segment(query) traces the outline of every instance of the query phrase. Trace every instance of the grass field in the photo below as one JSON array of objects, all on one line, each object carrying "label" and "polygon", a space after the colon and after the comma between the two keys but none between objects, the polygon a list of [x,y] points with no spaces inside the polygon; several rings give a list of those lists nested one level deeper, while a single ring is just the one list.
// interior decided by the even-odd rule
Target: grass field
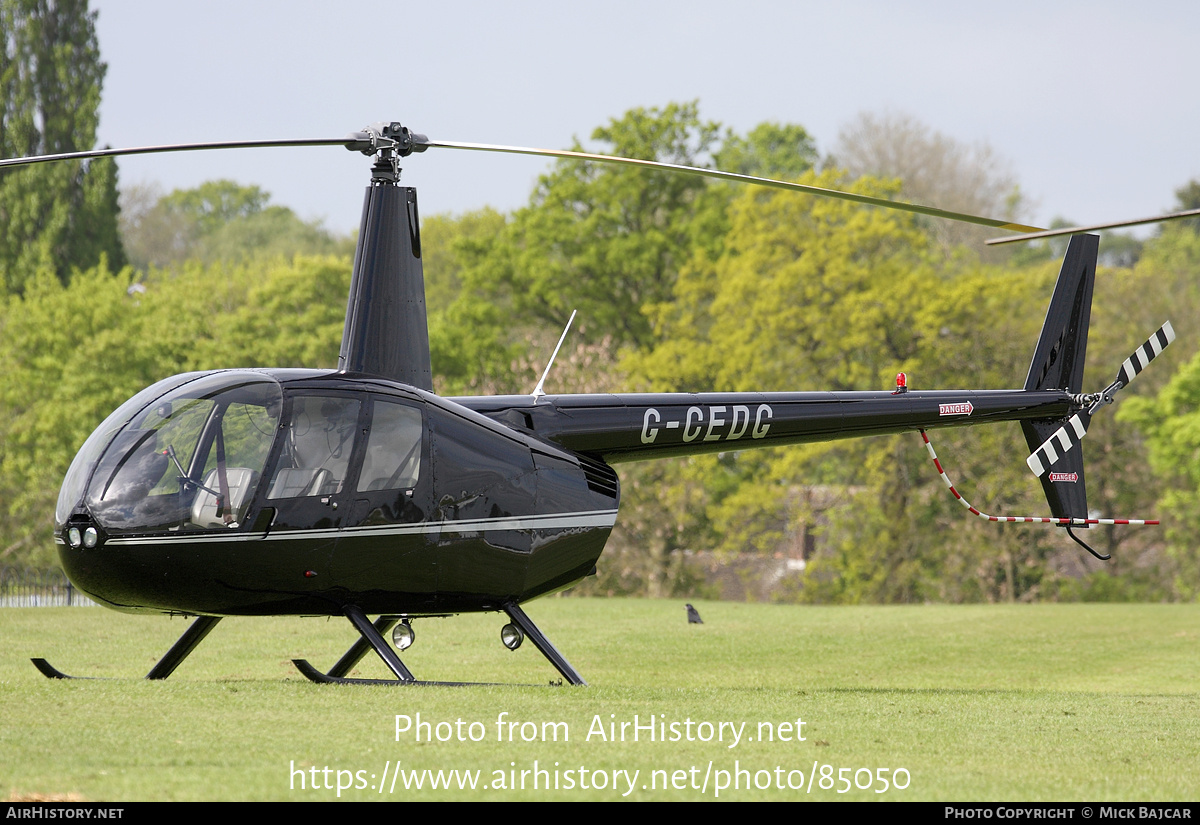
[{"label": "grass field", "polygon": [[[681,601],[549,598],[528,606],[528,611],[591,684],[588,688],[541,686],[557,675],[528,642],[513,654],[499,644],[500,614],[417,621],[417,643],[403,658],[419,678],[519,682],[539,685],[466,688],[319,686],[304,682],[289,661],[300,656],[327,668],[354,638],[343,619],[226,619],[167,682],[147,683],[141,677],[184,629],[184,620],[116,614],[99,608],[0,609],[0,795],[12,799],[59,796],[91,800],[586,799],[1041,800],[1135,801],[1200,799],[1200,605],[1085,605],[810,607],[697,602],[706,624],[689,627]],[[50,681],[37,674],[28,657],[38,655],[74,675],[116,677],[111,681]],[[358,675],[386,675],[373,655]],[[440,770],[453,788],[429,788]]]}]

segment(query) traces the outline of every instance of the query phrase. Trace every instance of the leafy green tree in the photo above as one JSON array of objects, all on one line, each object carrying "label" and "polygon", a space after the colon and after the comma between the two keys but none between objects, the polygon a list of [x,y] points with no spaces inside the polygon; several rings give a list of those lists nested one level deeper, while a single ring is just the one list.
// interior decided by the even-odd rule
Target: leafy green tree
[{"label": "leafy green tree", "polygon": [[[12,157],[93,149],[105,64],[101,61],[95,31],[96,12],[89,12],[86,0],[3,0],[0,4],[0,156]],[[65,283],[74,268],[91,268],[104,256],[115,270],[126,263],[118,232],[117,170],[113,159],[43,164],[0,173],[0,267],[6,292],[21,292],[40,268],[50,270]]]},{"label": "leafy green tree", "polygon": [[[1193,179],[1175,191],[1176,203],[1173,211],[1187,211],[1200,209],[1200,179]],[[1186,226],[1194,232],[1200,233],[1200,217],[1182,219],[1176,223]]]},{"label": "leafy green tree", "polygon": [[[451,364],[452,387],[528,391],[573,308],[580,312],[567,346],[607,346],[614,362],[618,350],[650,348],[660,335],[653,319],[654,307],[674,301],[674,286],[684,266],[695,257],[717,257],[728,233],[727,206],[743,187],[720,185],[702,177],[563,160],[541,178],[528,206],[506,220],[473,229],[466,226],[454,249],[459,295],[444,312],[430,312],[435,362]],[[714,163],[750,174],[795,176],[809,168],[816,155],[811,138],[801,126],[766,123],[743,138],[728,131],[722,142],[720,125],[701,119],[697,102],[631,110],[591,133],[611,154],[705,167]]]},{"label": "leafy green tree", "polygon": [[1099,256],[1099,265],[1103,266],[1124,268],[1128,269],[1134,266],[1140,257],[1144,246],[1143,242],[1131,233],[1109,231],[1102,234]]},{"label": "leafy green tree", "polygon": [[1177,202],[1177,211],[1185,211],[1200,208],[1200,180],[1192,179],[1186,184],[1175,191]]},{"label": "leafy green tree", "polygon": [[758,125],[743,138],[729,130],[719,150],[713,153],[717,169],[748,175],[781,179],[793,179],[812,168],[817,163],[818,155],[815,141],[802,126],[795,124],[780,124],[772,122],[765,122]]},{"label": "leafy green tree", "polygon": [[116,407],[150,383],[184,371],[230,367],[280,366],[332,367],[336,365],[351,267],[348,258],[298,258],[219,265],[184,264],[170,273],[156,272],[137,282],[131,269],[115,274],[103,266],[81,272],[66,286],[46,272],[33,279],[23,296],[10,296],[3,307],[0,355],[5,371],[0,393],[0,499],[6,516],[0,523],[0,561],[52,564],[53,550],[49,534],[57,492],[67,466],[89,433]]},{"label": "leafy green tree", "polygon": [[431,314],[445,310],[456,300],[463,287],[462,270],[473,257],[479,256],[478,246],[494,238],[505,230],[507,219],[505,215],[489,207],[460,215],[435,215],[422,219],[421,236],[422,258],[425,282],[426,305]]},{"label": "leafy green tree", "polygon": [[1159,493],[1159,504],[1167,523],[1168,550],[1173,560],[1173,589],[1176,596],[1190,601],[1200,597],[1200,555],[1196,548],[1196,536],[1200,534],[1200,472],[1196,457],[1200,451],[1200,357],[1193,357],[1172,378],[1155,398],[1132,398],[1121,410],[1121,419],[1136,425],[1146,436],[1150,451],[1150,463],[1165,482]]},{"label": "leafy green tree", "polygon": [[[707,211],[715,220],[716,235],[723,234],[719,209],[710,210],[705,197],[710,188],[703,178],[665,172],[563,160],[541,178],[528,207],[518,211],[499,236],[475,249],[477,255],[463,268],[464,302],[505,303],[517,316],[561,329],[572,309],[578,309],[587,326],[610,333],[614,346],[646,346],[654,339],[653,331],[641,308],[669,299],[678,270],[690,256],[695,235],[715,227],[702,219]],[[705,165],[718,137],[718,125],[700,119],[697,103],[633,110],[592,132],[592,139],[605,143],[612,154],[690,165]]]},{"label": "leafy green tree", "polygon": [[288,208],[270,204],[270,195],[257,186],[244,186],[229,180],[214,180],[189,190],[176,190],[162,197],[154,187],[131,187],[124,195],[126,207],[122,216],[121,229],[131,261],[140,270],[174,266],[188,260],[235,262],[250,258],[271,259],[296,255],[345,255],[353,251],[351,239],[338,239],[318,224],[303,221]]},{"label": "leafy green tree", "polygon": [[[652,351],[627,354],[623,365],[651,389],[676,391],[870,389],[882,388],[915,354],[919,340],[913,320],[913,297],[933,276],[926,259],[926,238],[909,215],[792,193],[747,189],[736,195],[729,212],[730,229],[720,256],[697,255],[682,271],[669,301],[654,305],[650,317],[661,338]],[[863,446],[848,441],[838,445],[811,445],[776,451],[752,451],[676,464],[681,480],[703,478],[699,505],[687,510],[692,523],[681,522],[651,550],[666,559],[677,548],[768,551],[793,527],[792,485],[861,484],[861,474],[838,474],[838,466],[862,467]],[[863,177],[851,187],[857,192],[886,197],[895,185]],[[836,189],[844,183],[837,172],[800,175],[801,182]]]},{"label": "leafy green tree", "polygon": [[224,179],[206,182],[191,190],[176,190],[162,199],[159,204],[167,211],[187,217],[199,235],[209,235],[233,221],[250,217],[259,213],[267,206],[270,196],[258,186],[242,186],[231,180]]},{"label": "leafy green tree", "polygon": [[1200,554],[1196,546],[1196,537],[1200,533],[1200,463],[1196,460],[1200,450],[1200,357],[1195,357],[1182,368],[1155,399],[1136,398],[1125,406],[1123,418],[1136,424],[1148,437],[1152,465],[1168,480],[1159,503],[1169,520],[1167,531],[1170,552],[1174,562],[1173,589],[1179,597],[1191,601],[1200,597]]},{"label": "leafy green tree", "polygon": [[[44,272],[30,281],[24,295],[10,297],[5,308],[5,335],[0,343],[6,378],[0,385],[0,406],[5,412],[0,429],[0,483],[6,516],[0,536],[10,560],[27,558],[47,563],[52,555],[50,531],[58,486],[76,450],[105,416],[144,386],[179,371],[202,334],[212,310],[193,298],[184,312],[182,299],[170,305],[162,291],[130,292],[132,272],[113,273],[102,266],[78,273],[68,286]],[[225,292],[230,283],[218,280],[210,290],[197,290],[196,294],[210,298]],[[171,285],[176,289],[196,288],[196,281],[187,278]]]},{"label": "leafy green tree", "polygon": [[272,204],[259,212],[240,219],[233,220],[206,236],[197,253],[199,259],[206,262],[236,262],[248,259],[268,260],[302,255],[309,256],[351,256],[354,248],[353,238],[335,236],[317,222],[304,222],[289,208]]},{"label": "leafy green tree", "polygon": [[[268,263],[257,261],[236,266],[210,267],[203,270],[205,280],[231,276],[239,286],[236,306],[222,306],[184,361],[186,369],[210,369],[218,367],[260,367],[337,368],[352,267],[350,260],[341,256],[298,256],[286,259],[280,258]],[[171,278],[151,282],[150,288],[168,288]]]},{"label": "leafy green tree", "polygon": [[[731,228],[724,253],[716,261],[694,260],[681,276],[670,300],[655,305],[652,321],[660,331],[661,343],[646,357],[631,356],[630,365],[659,389],[732,390],[876,388],[891,377],[883,375],[907,355],[914,337],[906,314],[928,265],[923,259],[924,236],[904,214],[795,193],[746,189],[731,206]],[[895,191],[894,185],[864,177],[849,188],[856,192],[885,197]],[[801,175],[800,182],[833,189],[843,184],[838,172]]]},{"label": "leafy green tree", "polygon": [[[1134,314],[1141,339],[1162,320],[1172,319],[1178,339],[1125,392],[1134,396],[1121,401],[1115,419],[1127,430],[1131,424],[1144,436],[1153,475],[1141,484],[1141,492],[1155,502],[1165,525],[1167,561],[1162,572],[1168,581],[1165,591],[1169,597],[1192,600],[1200,597],[1200,555],[1196,540],[1200,533],[1200,502],[1197,461],[1200,426],[1200,340],[1194,320],[1200,313],[1200,289],[1194,274],[1200,267],[1200,234],[1181,221],[1165,226],[1161,234],[1146,241],[1145,253],[1124,285],[1128,289],[1119,320],[1126,321],[1126,314]],[[1137,490],[1138,475],[1125,475],[1120,490]],[[1127,348],[1140,342],[1132,329],[1121,335]],[[1129,471],[1146,470],[1146,462],[1138,452],[1136,463],[1130,463]],[[1132,433],[1125,436],[1140,448]]]},{"label": "leafy green tree", "polygon": [[522,386],[512,375],[514,365],[529,354],[526,337],[512,335],[513,326],[528,326],[526,319],[515,319],[511,297],[499,290],[479,286],[478,275],[467,275],[464,270],[489,265],[489,256],[497,252],[497,240],[506,230],[508,217],[490,208],[458,216],[436,215],[422,222],[422,255],[432,363],[437,389],[446,394],[471,394],[495,391],[528,391],[533,385]]}]

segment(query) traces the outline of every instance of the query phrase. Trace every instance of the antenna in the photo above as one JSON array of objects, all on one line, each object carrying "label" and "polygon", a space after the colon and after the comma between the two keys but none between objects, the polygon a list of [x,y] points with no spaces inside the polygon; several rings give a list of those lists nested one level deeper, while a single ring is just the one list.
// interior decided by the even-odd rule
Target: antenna
[{"label": "antenna", "polygon": [[573,310],[561,336],[552,354],[548,364],[539,381],[531,394],[535,401],[545,395],[543,388],[544,383],[574,319],[578,310]]}]

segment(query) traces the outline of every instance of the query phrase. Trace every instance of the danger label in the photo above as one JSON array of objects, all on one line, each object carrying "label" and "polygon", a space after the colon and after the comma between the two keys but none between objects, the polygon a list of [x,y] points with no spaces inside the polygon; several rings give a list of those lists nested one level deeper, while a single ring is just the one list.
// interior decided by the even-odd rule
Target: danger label
[{"label": "danger label", "polygon": [[1056,473],[1050,473],[1049,478],[1050,482],[1078,482],[1078,476],[1077,472],[1065,473],[1054,472]]},{"label": "danger label", "polygon": [[939,404],[939,416],[956,415],[970,415],[973,411],[973,406],[971,402],[963,402],[947,404]]}]

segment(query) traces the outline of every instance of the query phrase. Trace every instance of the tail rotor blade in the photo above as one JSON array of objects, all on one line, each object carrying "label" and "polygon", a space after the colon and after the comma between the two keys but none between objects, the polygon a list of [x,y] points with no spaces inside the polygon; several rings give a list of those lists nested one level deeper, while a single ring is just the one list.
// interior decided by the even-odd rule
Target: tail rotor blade
[{"label": "tail rotor blade", "polygon": [[1168,320],[1142,345],[1122,364],[1117,377],[1119,384],[1118,389],[1128,385],[1132,379],[1136,376],[1175,339],[1175,333],[1171,324]]},{"label": "tail rotor blade", "polygon": [[1114,393],[1126,386],[1175,339],[1175,331],[1168,320],[1122,364],[1115,382],[1102,392],[1082,397],[1081,401],[1086,408],[1070,418],[1027,458],[1027,464],[1036,476],[1043,476],[1059,458],[1080,442],[1085,435],[1092,415],[1102,407],[1112,403]]},{"label": "tail rotor blade", "polygon": [[1073,416],[1028,457],[1027,464],[1036,476],[1042,476],[1057,462],[1060,457],[1080,442],[1085,435],[1090,421],[1090,415],[1084,411]]}]

